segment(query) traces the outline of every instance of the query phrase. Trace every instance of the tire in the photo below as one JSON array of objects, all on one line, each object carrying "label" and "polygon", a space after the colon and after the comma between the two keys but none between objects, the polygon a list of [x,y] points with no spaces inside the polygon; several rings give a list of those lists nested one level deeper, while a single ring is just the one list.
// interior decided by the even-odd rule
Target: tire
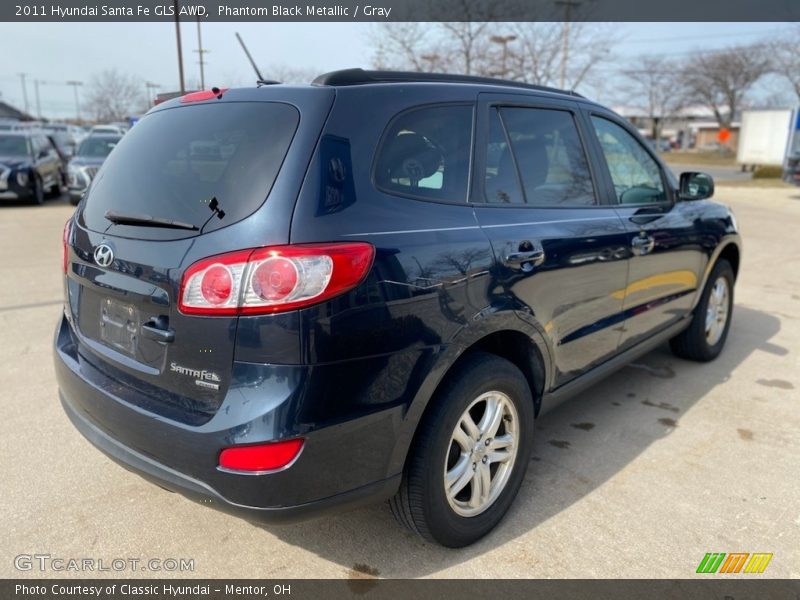
[{"label": "tire", "polygon": [[56,182],[54,183],[48,191],[48,197],[53,198],[59,197],[61,194],[61,187],[64,180],[64,176],[62,172],[59,172]]},{"label": "tire", "polygon": [[[716,358],[722,350],[726,341],[733,313],[734,273],[728,260],[720,259],[715,265],[711,272],[689,327],[680,334],[670,340],[671,351],[678,357],[699,362],[707,362]],[[720,290],[724,290],[724,297],[720,298]],[[719,321],[724,317],[724,322]]]},{"label": "tire", "polygon": [[[512,503],[522,483],[531,454],[534,417],[534,404],[529,386],[521,371],[510,362],[495,355],[481,352],[469,355],[448,377],[419,426],[397,495],[390,500],[390,507],[397,520],[428,541],[455,548],[469,545],[486,535],[499,523]],[[462,425],[468,413],[474,424],[482,425],[481,418],[492,404],[501,408],[503,418],[493,420],[499,424],[493,437],[478,438],[468,435]],[[448,471],[461,486],[465,478],[473,478],[449,499],[446,491],[446,478]],[[474,491],[484,489],[487,475],[489,483],[485,497]],[[506,460],[491,463],[491,457],[505,456]],[[475,449],[472,453],[465,452],[461,442]],[[485,476],[477,482],[470,472]],[[473,497],[478,499],[474,506],[469,504]]]},{"label": "tire", "polygon": [[32,191],[31,202],[35,205],[42,205],[44,202],[44,191],[42,182],[38,175],[35,175],[33,181],[33,187]]}]

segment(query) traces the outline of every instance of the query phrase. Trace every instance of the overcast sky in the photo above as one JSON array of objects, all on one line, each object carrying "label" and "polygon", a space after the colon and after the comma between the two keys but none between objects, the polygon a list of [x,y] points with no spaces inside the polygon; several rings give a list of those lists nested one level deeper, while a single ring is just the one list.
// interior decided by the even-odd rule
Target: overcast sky
[{"label": "overcast sky", "polygon": [[[1,23],[0,28],[0,98],[6,102],[23,109],[22,85],[18,72],[26,73],[29,108],[32,115],[36,113],[34,79],[40,80],[39,90],[42,113],[50,118],[75,116],[74,91],[63,83],[69,80],[89,81],[94,73],[111,68],[126,71],[161,86],[161,91],[178,90],[178,77],[174,23],[160,23]],[[265,67],[272,64],[322,73],[339,68],[369,67],[373,52],[369,36],[375,25],[355,23],[251,23],[204,23],[202,27],[203,45],[207,50],[206,86],[251,84],[254,75],[234,35],[238,31],[243,37],[266,77],[270,76]],[[613,25],[617,39],[612,52],[621,59],[606,67],[611,81],[627,60],[642,54],[679,55],[763,39],[787,28],[784,23],[627,23]],[[182,41],[187,82],[199,81],[196,23],[182,23]],[[608,103],[616,102],[612,85],[598,93],[604,96],[596,99]]]}]

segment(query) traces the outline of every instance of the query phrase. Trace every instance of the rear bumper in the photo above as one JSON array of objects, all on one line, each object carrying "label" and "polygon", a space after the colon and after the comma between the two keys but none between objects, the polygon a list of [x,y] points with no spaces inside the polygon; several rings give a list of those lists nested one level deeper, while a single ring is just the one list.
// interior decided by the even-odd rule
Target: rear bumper
[{"label": "rear bumper", "polygon": [[[242,364],[237,372],[246,374],[246,381],[232,384],[225,401],[212,419],[198,427],[176,422],[126,403],[114,395],[114,381],[102,386],[81,372],[90,368],[67,321],[63,316],[56,333],[54,358],[61,402],[72,423],[91,443],[121,465],[164,488],[180,493],[196,502],[257,522],[292,522],[336,510],[383,500],[397,492],[401,473],[391,472],[390,460],[395,444],[401,406],[387,408],[334,423],[306,421],[303,414],[319,414],[314,409],[314,383],[323,367]],[[217,467],[220,449],[234,444],[263,442],[300,435],[305,439],[304,451],[289,469],[262,475],[246,475],[222,472]]]},{"label": "rear bumper", "polygon": [[63,395],[59,394],[63,408],[77,430],[97,448],[120,465],[163,488],[179,493],[191,500],[201,504],[251,521],[271,523],[290,523],[304,520],[340,510],[348,509],[391,497],[397,491],[400,481],[399,475],[330,497],[294,506],[266,507],[244,505],[231,502],[207,484],[168,467],[123,445],[94,425],[77,410]]}]

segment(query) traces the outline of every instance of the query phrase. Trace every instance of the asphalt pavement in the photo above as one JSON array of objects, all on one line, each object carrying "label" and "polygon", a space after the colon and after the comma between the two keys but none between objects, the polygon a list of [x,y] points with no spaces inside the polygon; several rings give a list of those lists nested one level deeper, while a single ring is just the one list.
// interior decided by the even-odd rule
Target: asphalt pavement
[{"label": "asphalt pavement", "polygon": [[[472,547],[452,551],[425,543],[397,525],[384,504],[298,525],[261,527],[215,512],[150,484],[106,459],[75,431],[59,405],[51,355],[52,334],[61,309],[61,231],[72,209],[62,198],[40,206],[0,206],[0,336],[0,400],[5,411],[0,422],[2,489],[0,496],[0,577],[177,576],[244,578],[331,577],[335,578],[406,577],[691,577],[707,552],[766,552],[775,554],[763,577],[800,577],[800,298],[800,190],[717,187],[717,198],[734,206],[743,233],[744,252],[728,346],[716,361],[702,365],[679,360],[662,347],[547,415],[538,423],[532,460],[516,503],[497,530]],[[126,567],[123,571],[90,572],[19,570],[19,557],[34,554],[94,561],[190,559],[194,571],[179,572]]]}]

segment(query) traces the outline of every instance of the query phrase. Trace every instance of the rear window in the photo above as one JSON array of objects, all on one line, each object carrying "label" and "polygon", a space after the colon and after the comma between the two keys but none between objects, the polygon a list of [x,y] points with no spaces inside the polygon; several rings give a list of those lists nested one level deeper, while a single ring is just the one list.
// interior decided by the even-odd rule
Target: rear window
[{"label": "rear window", "polygon": [[[277,176],[299,122],[299,113],[293,106],[280,103],[225,102],[182,107],[158,111],[142,118],[136,126],[122,138],[106,161],[90,189],[83,215],[88,229],[103,231],[113,224],[103,216],[109,211],[173,220],[202,227],[213,213],[207,204],[216,197],[220,208],[225,214],[223,219],[213,218],[203,229],[204,233],[230,224],[249,216],[264,202]],[[135,228],[136,235],[158,239],[185,237],[198,234],[189,230],[147,228],[131,225],[113,225],[108,232],[123,235]]]},{"label": "rear window", "polygon": [[101,137],[89,137],[82,142],[78,150],[77,155],[82,157],[101,158],[109,155],[119,142],[121,138]]},{"label": "rear window", "polygon": [[402,113],[392,121],[376,158],[375,183],[381,189],[390,193],[435,200],[466,201],[472,129],[472,105],[446,105],[413,109]]}]

